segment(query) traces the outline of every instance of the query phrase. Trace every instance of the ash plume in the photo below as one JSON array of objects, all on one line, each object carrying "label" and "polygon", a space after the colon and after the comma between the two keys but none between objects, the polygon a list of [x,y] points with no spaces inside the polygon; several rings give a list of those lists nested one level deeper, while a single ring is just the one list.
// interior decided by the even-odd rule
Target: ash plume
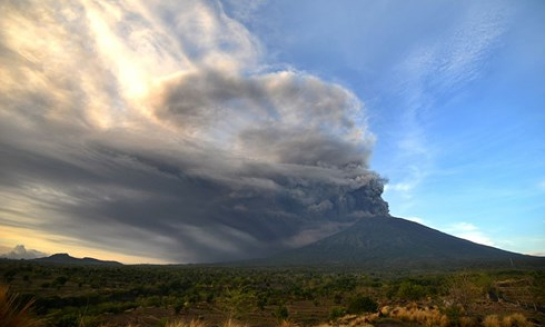
[{"label": "ash plume", "polygon": [[[23,7],[14,2],[5,2],[0,43],[0,65],[4,78],[0,90],[0,224],[71,239],[79,246],[175,262],[204,262],[261,256],[314,241],[344,228],[365,217],[388,215],[388,207],[381,197],[384,180],[367,167],[374,137],[367,129],[364,108],[356,96],[343,87],[304,72],[288,69],[265,69],[263,50],[243,25],[227,16],[220,7],[199,1],[139,6],[129,3],[73,3],[60,10],[54,1],[42,1]],[[133,21],[130,29],[123,26],[128,16]],[[36,39],[45,40],[41,46],[34,43]],[[121,15],[111,15],[113,9]]]}]

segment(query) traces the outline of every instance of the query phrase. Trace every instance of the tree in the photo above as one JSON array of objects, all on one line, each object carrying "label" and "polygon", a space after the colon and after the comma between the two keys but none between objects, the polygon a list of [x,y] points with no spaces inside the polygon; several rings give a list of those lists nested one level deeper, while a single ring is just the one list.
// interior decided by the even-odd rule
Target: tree
[{"label": "tree", "polygon": [[234,318],[240,318],[244,314],[250,312],[253,305],[255,296],[249,292],[238,288],[233,290],[227,289],[226,291],[222,296],[218,298],[217,302],[221,310],[227,313],[229,321]]},{"label": "tree", "polygon": [[278,306],[274,313],[274,316],[280,321],[286,320],[289,316],[289,312],[286,306],[285,305],[282,305]]},{"label": "tree", "polygon": [[375,312],[378,310],[378,306],[377,302],[370,298],[369,296],[358,295],[353,298],[350,301],[347,309],[348,313],[355,314],[359,314],[369,312]]},{"label": "tree", "polygon": [[406,281],[400,285],[397,294],[399,298],[411,301],[416,301],[424,297],[426,293],[426,291],[424,287],[420,285],[411,283],[412,282]]}]

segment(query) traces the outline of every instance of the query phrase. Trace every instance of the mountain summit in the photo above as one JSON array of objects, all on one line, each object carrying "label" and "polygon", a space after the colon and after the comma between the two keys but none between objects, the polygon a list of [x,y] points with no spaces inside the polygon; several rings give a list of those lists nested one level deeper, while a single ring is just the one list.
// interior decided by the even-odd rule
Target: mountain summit
[{"label": "mountain summit", "polygon": [[66,253],[60,253],[49,256],[43,258],[33,259],[32,261],[41,263],[54,264],[70,265],[93,266],[121,266],[122,264],[118,262],[114,261],[105,261],[87,257],[81,258],[77,258],[73,257]]},{"label": "mountain summit", "polygon": [[352,226],[336,234],[306,246],[279,254],[263,260],[257,260],[253,263],[269,265],[326,266],[351,266],[374,269],[435,268],[450,268],[475,266],[490,267],[515,267],[519,265],[537,265],[545,267],[545,258],[533,257],[501,250],[493,247],[477,244],[467,240],[455,237],[411,221],[404,219],[387,216],[364,218]]}]

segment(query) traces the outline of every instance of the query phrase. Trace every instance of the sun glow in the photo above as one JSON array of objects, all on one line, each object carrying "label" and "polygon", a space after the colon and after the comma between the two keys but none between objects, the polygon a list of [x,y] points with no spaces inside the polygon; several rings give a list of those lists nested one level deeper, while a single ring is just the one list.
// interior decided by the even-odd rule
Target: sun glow
[{"label": "sun glow", "polygon": [[23,244],[29,249],[37,249],[50,255],[58,253],[67,253],[74,257],[82,258],[83,257],[91,257],[98,258],[102,260],[112,260],[121,262],[127,264],[139,264],[143,263],[158,264],[165,264],[169,262],[156,258],[127,255],[120,253],[97,249],[96,247],[89,247],[82,245],[78,245],[81,240],[64,236],[41,232],[27,228],[23,228],[3,226],[0,232],[0,247],[5,248],[12,248],[19,244]]}]

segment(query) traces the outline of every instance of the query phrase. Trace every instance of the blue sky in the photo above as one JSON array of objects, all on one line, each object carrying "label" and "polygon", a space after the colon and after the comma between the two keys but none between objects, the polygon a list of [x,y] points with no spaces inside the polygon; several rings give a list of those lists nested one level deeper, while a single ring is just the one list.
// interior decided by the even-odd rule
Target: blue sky
[{"label": "blue sky", "polygon": [[[4,2],[0,32],[0,252],[25,257],[62,252],[127,262],[174,263],[203,262],[263,256],[311,243],[341,230],[366,217],[386,214],[384,197],[392,214],[483,244],[529,254],[545,254],[545,36],[545,1],[374,1],[158,0],[74,1],[61,6],[54,0],[24,3]],[[390,180],[384,187],[381,176]]]},{"label": "blue sky", "polygon": [[276,1],[264,3],[251,14],[238,12],[236,7],[230,7],[264,43],[273,63],[290,65],[344,85],[355,93],[364,103],[367,111],[369,127],[376,137],[371,167],[390,180],[385,196],[393,215],[411,218],[437,228],[484,243],[524,253],[545,253],[545,102],[545,39],[540,31],[545,30],[545,4],[541,1],[415,1],[407,2],[383,1]]}]

